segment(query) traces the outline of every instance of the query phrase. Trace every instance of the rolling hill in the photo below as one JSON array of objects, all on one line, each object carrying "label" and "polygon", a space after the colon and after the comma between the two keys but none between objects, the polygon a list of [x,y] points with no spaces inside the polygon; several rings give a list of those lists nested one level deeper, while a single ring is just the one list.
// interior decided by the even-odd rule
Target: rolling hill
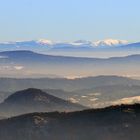
[{"label": "rolling hill", "polygon": [[45,112],[62,111],[67,111],[65,112],[71,111],[82,110],[87,108],[81,105],[72,103],[68,101],[66,101],[57,97],[55,97],[44,92],[38,89],[34,89],[30,88],[25,90],[19,91],[11,95],[6,99],[5,99],[3,103],[0,104],[0,116],[8,117],[9,116],[14,116],[22,114],[30,113],[35,112]]}]

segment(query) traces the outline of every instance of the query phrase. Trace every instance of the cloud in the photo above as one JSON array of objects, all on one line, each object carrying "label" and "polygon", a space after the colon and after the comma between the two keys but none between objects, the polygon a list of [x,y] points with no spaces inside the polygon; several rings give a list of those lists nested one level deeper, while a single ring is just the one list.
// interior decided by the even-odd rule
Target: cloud
[{"label": "cloud", "polygon": [[128,97],[116,100],[112,101],[98,102],[91,105],[89,106],[96,108],[100,108],[109,106],[114,105],[129,104],[131,104],[140,103],[140,96],[134,96],[132,97]]},{"label": "cloud", "polygon": [[19,70],[21,70],[25,67],[21,66],[14,66],[14,69]]},{"label": "cloud", "polygon": [[16,71],[20,71],[20,70],[24,69],[24,66],[18,65],[2,65],[1,67],[0,65],[0,70],[3,71],[8,71],[12,72],[16,70]]},{"label": "cloud", "polygon": [[122,104],[129,104],[140,103],[140,96],[135,96],[133,97],[123,98],[119,100],[113,101],[112,103],[113,105]]},{"label": "cloud", "polygon": [[7,65],[3,65],[5,66],[0,66],[0,70],[7,70],[11,69],[11,67]]},{"label": "cloud", "polygon": [[69,98],[68,100],[73,103],[78,103],[78,101],[74,98]]},{"label": "cloud", "polygon": [[88,99],[91,101],[94,102],[98,100],[98,98],[97,98]]},{"label": "cloud", "polygon": [[0,56],[0,59],[8,58],[8,56]]}]

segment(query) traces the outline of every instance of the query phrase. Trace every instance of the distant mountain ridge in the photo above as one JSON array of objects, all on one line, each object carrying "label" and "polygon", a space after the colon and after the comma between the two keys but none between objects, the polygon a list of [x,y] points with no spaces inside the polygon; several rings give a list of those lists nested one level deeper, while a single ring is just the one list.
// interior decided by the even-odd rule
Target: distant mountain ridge
[{"label": "distant mountain ridge", "polygon": [[21,78],[26,77],[31,77],[43,75],[43,77],[47,77],[47,75],[51,75],[59,77],[72,77],[76,76],[76,77],[80,76],[83,77],[101,75],[118,75],[123,76],[127,75],[131,77],[132,76],[137,75],[139,76],[138,70],[140,69],[140,54],[127,56],[123,57],[98,58],[75,57],[62,56],[46,55],[40,53],[36,53],[31,51],[7,51],[3,52],[0,52],[0,65],[1,69],[0,73],[2,77],[19,77],[24,76]]},{"label": "distant mountain ridge", "polygon": [[62,89],[68,91],[80,90],[85,89],[90,89],[96,87],[116,85],[131,85],[140,85],[140,80],[137,80],[124,77],[114,76],[97,76],[95,77],[90,77],[73,79],[59,78],[25,78],[21,79],[11,78],[0,78],[0,87],[1,91],[8,92],[21,90],[29,88],[47,89]]}]

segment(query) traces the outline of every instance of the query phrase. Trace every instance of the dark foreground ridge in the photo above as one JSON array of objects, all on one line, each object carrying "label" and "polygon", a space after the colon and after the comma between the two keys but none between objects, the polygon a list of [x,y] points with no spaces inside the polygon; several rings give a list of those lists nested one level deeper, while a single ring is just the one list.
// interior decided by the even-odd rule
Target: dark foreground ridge
[{"label": "dark foreground ridge", "polygon": [[22,140],[65,140],[139,140],[140,136],[139,129],[140,131],[140,104],[135,104],[133,105],[127,105],[113,106],[102,109],[95,109],[76,112],[64,113],[55,112],[51,113],[37,113],[29,114],[0,121],[0,139],[7,140],[17,140],[15,139]]}]

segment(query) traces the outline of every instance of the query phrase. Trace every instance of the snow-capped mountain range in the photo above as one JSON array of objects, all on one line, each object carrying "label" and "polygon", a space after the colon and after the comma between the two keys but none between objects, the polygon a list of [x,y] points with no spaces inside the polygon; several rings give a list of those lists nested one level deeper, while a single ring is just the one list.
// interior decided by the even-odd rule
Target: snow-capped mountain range
[{"label": "snow-capped mountain range", "polygon": [[120,40],[110,39],[102,40],[95,42],[84,40],[79,40],[72,42],[54,42],[50,40],[42,39],[41,39],[37,41],[36,42],[42,45],[48,45],[57,47],[55,46],[60,45],[71,45],[77,47],[75,46],[80,46],[78,47],[82,46],[97,47],[106,47],[119,46],[128,44],[128,41],[124,40]]},{"label": "snow-capped mountain range", "polygon": [[52,48],[63,47],[86,47],[84,46],[89,47],[111,47],[124,45],[128,44],[128,41],[124,40],[120,40],[110,39],[102,40],[95,42],[84,40],[79,40],[72,42],[57,42],[45,39],[39,39],[39,40],[23,41],[8,42],[4,42],[0,43],[0,45],[16,45],[17,49],[19,47],[26,46],[24,47],[29,46],[47,46]]}]

